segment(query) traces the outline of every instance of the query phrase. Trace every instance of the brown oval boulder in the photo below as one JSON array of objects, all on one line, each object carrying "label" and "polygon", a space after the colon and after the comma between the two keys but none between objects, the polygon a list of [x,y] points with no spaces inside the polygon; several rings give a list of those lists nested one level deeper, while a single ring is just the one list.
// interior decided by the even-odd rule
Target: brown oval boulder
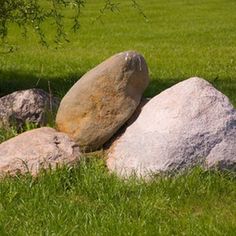
[{"label": "brown oval boulder", "polygon": [[115,55],[105,61],[84,75],[68,92],[62,100],[56,118],[56,122],[58,130],[66,133],[77,142],[83,151],[93,151],[99,148],[114,135],[119,128],[129,119],[136,109],[140,102],[143,93],[149,82],[148,70],[146,62],[142,55],[132,51],[127,51]]},{"label": "brown oval boulder", "polygon": [[79,148],[66,134],[58,132],[51,128],[45,127],[25,132],[11,139],[0,144],[0,176],[4,176],[6,174],[14,175],[17,173],[23,174],[28,172],[35,175],[42,169],[53,168],[64,164],[69,165],[75,163],[79,159],[80,153]]}]

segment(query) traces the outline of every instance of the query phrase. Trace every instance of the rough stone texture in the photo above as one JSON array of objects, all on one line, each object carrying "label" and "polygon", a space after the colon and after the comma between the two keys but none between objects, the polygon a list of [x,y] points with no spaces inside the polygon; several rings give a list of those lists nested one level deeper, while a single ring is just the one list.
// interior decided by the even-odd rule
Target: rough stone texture
[{"label": "rough stone texture", "polygon": [[145,98],[143,97],[140,102],[140,103],[133,114],[132,115],[124,125],[113,135],[111,139],[107,140],[109,141],[105,143],[103,147],[104,147],[105,150],[109,149],[115,140],[119,138],[132,123],[137,119],[142,109],[151,99],[152,98]]},{"label": "rough stone texture", "polygon": [[23,174],[29,172],[34,175],[38,173],[41,168],[47,169],[48,167],[54,168],[58,165],[67,164],[71,164],[78,160],[80,155],[79,148],[67,135],[59,132],[51,128],[44,127],[23,133],[11,139],[0,144],[0,176],[4,176],[6,174],[14,175],[18,173]]},{"label": "rough stone texture", "polygon": [[164,173],[175,173],[197,165],[202,165],[208,168],[214,168],[235,169],[236,165],[236,111],[230,103],[227,97],[217,90],[205,80],[195,77],[182,82],[166,90],[149,101],[143,108],[139,116],[111,146],[108,152],[107,166],[111,171],[115,171],[119,176],[129,176],[135,173],[138,176],[149,177],[153,174]]},{"label": "rough stone texture", "polygon": [[50,112],[55,112],[59,105],[59,99],[51,97],[51,95],[40,89],[31,89],[27,90],[17,91],[13,93],[0,98],[0,127],[7,126],[15,125],[19,128],[27,122],[33,123],[37,125],[45,125],[48,121],[49,116]]},{"label": "rough stone texture", "polygon": [[206,159],[206,163],[205,166],[210,169],[216,169],[227,170],[236,171],[236,114],[233,122],[231,124],[232,129],[229,130],[223,140],[214,147],[209,154]]},{"label": "rough stone texture", "polygon": [[139,104],[143,93],[149,82],[148,69],[144,58],[136,52],[129,51],[114,55],[84,75],[68,92],[63,99],[58,110],[56,121],[58,130],[66,133],[77,142],[84,151],[93,151],[99,148],[112,137],[115,132],[129,119]]}]

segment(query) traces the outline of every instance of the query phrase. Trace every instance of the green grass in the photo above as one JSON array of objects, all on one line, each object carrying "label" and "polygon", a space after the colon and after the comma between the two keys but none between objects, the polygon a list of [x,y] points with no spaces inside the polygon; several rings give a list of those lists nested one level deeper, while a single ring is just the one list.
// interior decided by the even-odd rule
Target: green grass
[{"label": "green grass", "polygon": [[[54,95],[63,96],[66,92],[85,72],[113,54],[122,51],[132,49],[139,51],[146,57],[152,81],[144,96],[153,96],[177,82],[192,76],[198,76],[207,79],[228,96],[236,107],[236,0],[230,0],[159,0],[139,1],[148,19],[148,23],[132,8],[128,8],[128,0],[121,2],[119,13],[108,13],[103,18],[104,25],[99,22],[92,23],[99,13],[98,9],[103,5],[100,0],[89,1],[81,17],[81,29],[77,35],[70,34],[71,43],[58,46],[51,44],[49,50],[37,44],[37,38],[31,31],[27,39],[22,38],[17,27],[11,26],[8,42],[17,49],[12,53],[6,53],[4,48],[0,48],[0,96],[19,89],[38,87],[47,90],[49,83]],[[236,235],[236,176],[232,173],[204,172],[198,168],[184,175],[170,178],[158,177],[148,183],[132,179],[124,181],[108,173],[102,158],[92,156],[73,168],[64,168],[48,173],[43,173],[37,178],[19,176],[0,181],[0,235],[192,235]],[[15,129],[0,130],[0,143],[18,134]],[[45,26],[50,42],[53,38],[53,30]]]},{"label": "green grass", "polygon": [[[139,51],[145,56],[149,66],[152,81],[145,96],[153,96],[168,87],[182,80],[192,76],[200,76],[214,83],[214,85],[230,97],[231,101],[236,105],[236,15],[236,2],[232,0],[172,0],[168,1],[160,0],[138,1],[148,18],[148,22],[134,9],[129,6],[129,0],[121,0],[120,11],[114,14],[109,12],[102,19],[104,23],[94,20],[99,14],[99,10],[102,6],[102,1],[89,1],[81,17],[81,30],[76,34],[70,34],[71,43],[62,45],[56,49],[52,44],[49,50],[37,44],[37,38],[31,31],[28,39],[22,38],[19,32],[14,26],[10,29],[8,43],[15,46],[18,50],[9,54],[0,54],[0,94],[2,95],[19,88],[38,87],[47,88],[49,80],[55,94],[62,96],[74,82],[80,78],[86,71],[92,68],[106,58],[117,52],[132,49]],[[46,28],[50,41],[54,34],[51,26]]]},{"label": "green grass", "polygon": [[197,235],[235,235],[236,225],[236,210],[235,205],[236,191],[235,187],[236,181],[236,176],[228,173],[207,173],[197,169],[187,174],[174,178],[157,178],[153,181],[148,183],[131,179],[125,182],[118,179],[114,176],[107,173],[102,161],[92,159],[82,162],[79,167],[60,169],[51,173],[43,173],[34,180],[31,176],[10,178],[0,182],[0,229],[1,235],[44,235]]}]

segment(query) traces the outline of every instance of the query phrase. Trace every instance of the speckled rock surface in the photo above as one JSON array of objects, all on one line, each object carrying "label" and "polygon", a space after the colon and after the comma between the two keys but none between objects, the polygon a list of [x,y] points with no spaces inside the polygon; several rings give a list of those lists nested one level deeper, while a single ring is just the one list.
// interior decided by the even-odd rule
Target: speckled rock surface
[{"label": "speckled rock surface", "polygon": [[44,127],[26,132],[19,135],[11,139],[0,144],[0,176],[3,176],[7,174],[14,175],[17,173],[25,174],[25,173],[29,172],[33,175],[35,175],[39,172],[41,168],[45,169],[49,168],[55,168],[56,166],[65,165],[63,164],[69,165],[74,163],[79,160],[80,154],[79,148],[66,134],[58,132],[51,128]]},{"label": "speckled rock surface", "polygon": [[10,126],[13,125],[19,127],[23,126],[27,122],[33,123],[40,126],[45,125],[48,121],[49,113],[56,111],[59,105],[59,99],[52,97],[44,91],[40,89],[30,89],[28,90],[17,91],[13,93],[0,98],[0,127]]},{"label": "speckled rock surface", "polygon": [[83,150],[88,151],[93,151],[99,148],[114,135],[119,128],[129,119],[136,109],[140,102],[143,93],[149,82],[148,69],[145,61],[142,55],[132,51],[128,51],[117,54],[108,59],[84,75],[68,92],[62,100],[57,115],[56,122],[58,130],[66,133],[78,143]]},{"label": "speckled rock surface", "polygon": [[107,165],[110,170],[115,172],[121,176],[129,176],[134,173],[138,176],[149,177],[154,174],[163,173],[175,173],[197,165],[201,165],[207,168],[235,169],[236,165],[236,112],[226,96],[217,90],[205,80],[195,77],[179,83],[153,98],[143,107],[141,112],[138,117],[112,145],[108,151]]}]

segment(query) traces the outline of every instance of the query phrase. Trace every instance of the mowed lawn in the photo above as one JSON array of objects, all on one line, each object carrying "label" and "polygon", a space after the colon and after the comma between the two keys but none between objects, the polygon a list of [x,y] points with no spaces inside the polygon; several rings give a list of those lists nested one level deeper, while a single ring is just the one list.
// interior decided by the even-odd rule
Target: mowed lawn
[{"label": "mowed lawn", "polygon": [[[86,72],[108,57],[115,53],[126,50],[136,50],[144,55],[148,64],[152,81],[145,96],[153,96],[164,89],[181,80],[194,76],[202,77],[212,82],[221,90],[229,96],[232,101],[236,106],[236,2],[232,0],[172,0],[168,1],[160,0],[138,1],[147,17],[147,21],[134,8],[130,7],[131,0],[121,0],[120,12],[108,13],[99,20],[95,20],[99,15],[99,10],[103,5],[103,1],[89,0],[81,15],[81,30],[76,34],[68,33],[72,43],[60,45],[55,49],[56,45],[51,45],[49,49],[44,48],[37,43],[38,39],[30,31],[28,39],[24,39],[16,28],[11,28],[8,41],[17,50],[13,53],[0,53],[0,94],[2,95],[19,88],[40,87],[47,89],[47,80],[51,81],[51,85],[54,93],[61,96],[66,92],[68,88]],[[52,23],[45,26],[51,41],[54,34]],[[70,14],[68,10],[68,19]]]},{"label": "mowed lawn", "polygon": [[[16,90],[35,87],[50,90],[57,96],[62,97],[71,86],[87,71],[114,53],[126,50],[135,50],[143,54],[147,61],[152,81],[144,96],[152,97],[179,81],[194,76],[202,77],[208,80],[229,97],[236,107],[236,0],[147,0],[139,0],[142,10],[148,18],[146,20],[136,9],[132,8],[130,0],[120,0],[119,11],[113,13],[108,12],[98,21],[99,10],[103,5],[103,1],[89,0],[81,15],[81,28],[77,34],[67,33],[71,42],[58,45],[53,44],[54,27],[50,22],[44,26],[50,45],[48,49],[38,44],[38,37],[30,31],[27,39],[22,37],[18,28],[11,25],[8,40],[9,46],[0,46],[0,97]],[[197,235],[236,235],[236,173],[221,173],[205,172],[197,168],[190,173],[170,178],[159,177],[147,183],[133,179],[123,181],[108,173],[101,153],[88,158],[73,168],[64,168],[48,173],[43,173],[35,179],[30,176],[10,178],[0,181],[0,235]],[[17,134],[15,130],[0,132],[1,141]],[[66,11],[66,28],[69,29],[70,11]],[[10,46],[14,51],[8,53]]]}]

